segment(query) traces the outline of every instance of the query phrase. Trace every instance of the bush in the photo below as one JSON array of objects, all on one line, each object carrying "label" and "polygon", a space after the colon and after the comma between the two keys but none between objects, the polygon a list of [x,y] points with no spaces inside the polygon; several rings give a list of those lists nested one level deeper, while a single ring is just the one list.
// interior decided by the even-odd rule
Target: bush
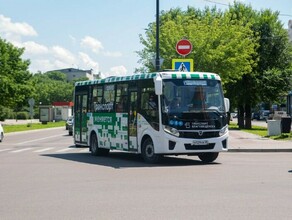
[{"label": "bush", "polygon": [[5,121],[5,119],[10,119],[14,118],[15,114],[14,114],[12,109],[5,107],[0,105],[0,121]]},{"label": "bush", "polygon": [[33,118],[35,119],[39,119],[40,117],[40,115],[38,109],[33,112],[35,112]]},{"label": "bush", "polygon": [[29,119],[29,115],[28,112],[18,112],[17,115],[17,119],[23,119],[24,120]]}]

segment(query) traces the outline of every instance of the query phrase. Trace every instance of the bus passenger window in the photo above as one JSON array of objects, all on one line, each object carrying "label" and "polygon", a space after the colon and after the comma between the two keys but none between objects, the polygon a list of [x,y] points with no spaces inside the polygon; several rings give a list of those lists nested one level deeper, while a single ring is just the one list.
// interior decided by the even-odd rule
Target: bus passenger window
[{"label": "bus passenger window", "polygon": [[118,102],[116,104],[116,112],[127,112],[127,97],[125,96],[119,97],[119,100],[117,100]]}]

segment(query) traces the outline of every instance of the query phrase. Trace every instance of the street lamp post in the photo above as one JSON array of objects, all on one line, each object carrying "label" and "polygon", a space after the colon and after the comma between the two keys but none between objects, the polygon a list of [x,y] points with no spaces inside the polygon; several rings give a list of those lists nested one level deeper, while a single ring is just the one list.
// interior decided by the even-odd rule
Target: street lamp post
[{"label": "street lamp post", "polygon": [[156,56],[155,63],[156,71],[159,71],[160,69],[160,62],[159,45],[159,0],[156,0]]}]

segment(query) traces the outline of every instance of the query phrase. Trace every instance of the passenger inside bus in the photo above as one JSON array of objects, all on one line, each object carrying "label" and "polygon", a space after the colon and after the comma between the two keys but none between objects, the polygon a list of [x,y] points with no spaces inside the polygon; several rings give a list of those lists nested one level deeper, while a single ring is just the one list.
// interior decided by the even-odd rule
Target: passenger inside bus
[{"label": "passenger inside bus", "polygon": [[201,87],[196,87],[194,93],[194,95],[191,101],[191,104],[192,108],[197,109],[204,109],[205,107],[205,100],[204,89],[200,86]]},{"label": "passenger inside bus", "polygon": [[127,98],[126,96],[122,96],[121,98],[120,96],[120,100],[116,105],[116,111],[119,112],[126,112],[127,110]]},{"label": "passenger inside bus", "polygon": [[157,108],[158,101],[157,100],[157,96],[153,95],[155,94],[151,94],[149,95],[149,99],[148,106],[149,104],[149,109],[156,110]]},{"label": "passenger inside bus", "polygon": [[169,106],[169,110],[172,111],[174,111],[179,108],[180,108],[180,101],[178,97],[176,97],[170,102]]}]

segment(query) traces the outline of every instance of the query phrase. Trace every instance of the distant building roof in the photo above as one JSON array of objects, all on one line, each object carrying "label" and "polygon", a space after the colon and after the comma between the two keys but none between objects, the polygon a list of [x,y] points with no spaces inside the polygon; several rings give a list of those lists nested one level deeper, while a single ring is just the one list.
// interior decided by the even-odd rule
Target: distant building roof
[{"label": "distant building roof", "polygon": [[[72,72],[85,72],[91,74],[92,74],[92,69],[88,70],[84,70],[73,68],[67,68],[63,69],[54,70],[52,71],[57,71],[65,73]],[[52,72],[51,70],[50,72]]]},{"label": "distant building roof", "polygon": [[55,71],[64,73],[65,75],[66,73],[67,79],[68,81],[72,81],[79,78],[86,77],[90,80],[93,80],[95,77],[92,69],[88,70],[84,70],[73,68],[66,68],[64,69],[60,69],[48,71],[49,72],[55,72]]},{"label": "distant building roof", "polygon": [[73,102],[53,102],[52,105],[55,106],[71,106],[69,107],[73,106]]}]

